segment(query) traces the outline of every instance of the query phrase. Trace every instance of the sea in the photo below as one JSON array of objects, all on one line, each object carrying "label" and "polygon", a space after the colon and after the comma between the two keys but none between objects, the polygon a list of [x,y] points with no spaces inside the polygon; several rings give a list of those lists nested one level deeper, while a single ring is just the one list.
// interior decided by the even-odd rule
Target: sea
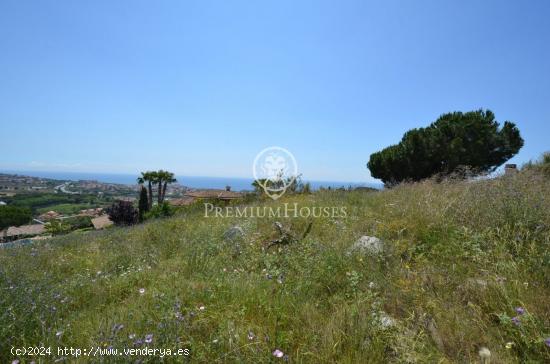
[{"label": "sea", "polygon": [[[4,173],[61,180],[70,180],[74,181],[83,180],[94,180],[105,183],[128,184],[136,184],[137,175],[131,174],[90,173],[86,172],[70,172],[48,171],[16,171],[2,170],[0,173]],[[249,191],[253,189],[252,185],[253,179],[249,178],[225,177],[182,176],[176,174],[176,178],[179,184],[192,188],[199,189],[223,189],[229,185],[233,191]],[[309,182],[312,189],[317,190],[321,188],[338,188],[342,187],[346,188],[367,187],[382,189],[383,185],[381,183],[330,181],[326,181],[304,180],[303,182]]]}]

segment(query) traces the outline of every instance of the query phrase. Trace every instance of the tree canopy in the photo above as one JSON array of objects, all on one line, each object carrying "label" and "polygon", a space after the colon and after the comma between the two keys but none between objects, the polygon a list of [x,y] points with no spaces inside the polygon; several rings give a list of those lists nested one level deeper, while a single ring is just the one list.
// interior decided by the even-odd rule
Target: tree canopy
[{"label": "tree canopy", "polygon": [[371,155],[367,165],[373,177],[381,179],[386,185],[392,185],[404,181],[418,181],[436,175],[449,175],[464,167],[468,168],[479,173],[493,171],[517,153],[523,145],[523,140],[518,129],[513,122],[506,121],[500,129],[499,124],[495,119],[494,113],[489,110],[478,110],[469,112],[453,112],[442,115],[428,127],[412,129],[405,133],[399,144],[393,145]]},{"label": "tree canopy", "polygon": [[173,173],[162,170],[157,171],[153,171],[141,172],[141,176],[137,178],[137,182],[140,184],[148,183],[148,209],[150,210],[153,205],[153,184],[157,184],[157,200],[158,204],[162,204],[165,198],[167,187],[167,185],[173,183],[177,182],[176,178],[175,178]]},{"label": "tree canopy", "polygon": [[8,206],[0,206],[0,230],[12,226],[18,226],[29,223],[32,217],[32,213],[30,208],[25,207],[21,207],[6,205]]}]

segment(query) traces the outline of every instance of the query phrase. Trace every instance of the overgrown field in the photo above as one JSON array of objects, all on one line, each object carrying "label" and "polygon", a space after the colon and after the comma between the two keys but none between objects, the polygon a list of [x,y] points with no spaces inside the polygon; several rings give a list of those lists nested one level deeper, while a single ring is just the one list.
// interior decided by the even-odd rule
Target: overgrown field
[{"label": "overgrown field", "polygon": [[[276,202],[252,202],[276,207],[284,203],[323,207],[347,207],[347,217],[293,218],[205,218],[202,210],[134,227],[68,235],[22,247],[0,249],[0,363],[12,362],[11,347],[51,346],[52,355],[33,359],[48,363],[66,357],[66,362],[132,362],[275,363],[287,361],[293,363],[462,363],[479,362],[478,350],[483,347],[490,349],[492,363],[550,363],[550,288],[550,181],[535,171],[525,171],[515,176],[475,182],[429,182],[401,186],[383,192],[325,191],[312,194],[287,196]],[[57,354],[57,347],[90,348],[189,348],[189,357],[106,356],[74,358]],[[275,220],[298,235],[312,222],[311,232],[301,241],[265,249],[265,242],[276,237]],[[350,246],[363,235],[376,236],[385,243],[382,254],[348,253]],[[245,232],[243,238],[224,239],[225,231],[236,224]],[[19,356],[20,362],[30,362],[32,358]]]}]

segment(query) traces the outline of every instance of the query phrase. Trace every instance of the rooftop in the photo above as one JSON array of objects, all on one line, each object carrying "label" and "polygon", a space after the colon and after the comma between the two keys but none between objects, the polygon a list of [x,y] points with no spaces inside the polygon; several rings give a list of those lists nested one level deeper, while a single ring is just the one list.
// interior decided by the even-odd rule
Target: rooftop
[{"label": "rooftop", "polygon": [[97,230],[105,228],[111,225],[113,225],[113,222],[110,220],[108,215],[104,215],[91,219],[91,221],[95,229]]},{"label": "rooftop", "polygon": [[10,227],[6,230],[3,231],[0,235],[7,237],[19,236],[28,235],[38,235],[44,233],[45,231],[44,225],[38,224],[32,225],[24,225],[17,227]]}]

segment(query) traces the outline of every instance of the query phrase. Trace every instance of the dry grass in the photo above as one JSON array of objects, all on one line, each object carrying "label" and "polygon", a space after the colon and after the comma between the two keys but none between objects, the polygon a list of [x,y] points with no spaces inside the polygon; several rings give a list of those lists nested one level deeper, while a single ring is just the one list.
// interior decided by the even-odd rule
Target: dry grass
[{"label": "dry grass", "polygon": [[[427,182],[401,186],[381,193],[334,191],[292,196],[271,205],[296,202],[303,206],[346,206],[348,218],[315,218],[312,231],[304,241],[265,252],[261,244],[273,234],[272,222],[278,220],[295,231],[302,231],[309,221],[302,218],[205,219],[200,211],[131,228],[70,235],[24,247],[0,250],[0,363],[15,359],[9,353],[10,346],[62,346],[141,347],[137,339],[153,333],[152,348],[190,348],[190,362],[234,362],[355,363],[458,363],[478,361],[478,347],[489,347],[494,363],[550,362],[550,349],[543,341],[550,336],[550,268],[550,181],[533,168],[514,177],[472,182]],[[376,235],[385,241],[385,253],[375,257],[345,254],[349,246],[361,235]],[[223,232],[234,223],[243,227],[246,237],[237,245],[223,241]],[[128,357],[79,358],[81,362],[128,362]],[[518,326],[512,322],[517,306],[525,309]],[[288,355],[282,360],[271,355],[276,348]],[[142,357],[143,362],[158,362],[160,358]],[[182,362],[181,358],[163,358],[165,362]],[[54,356],[42,358],[44,362],[52,362],[60,357]],[[124,329],[112,331],[116,324],[124,324]]]}]

